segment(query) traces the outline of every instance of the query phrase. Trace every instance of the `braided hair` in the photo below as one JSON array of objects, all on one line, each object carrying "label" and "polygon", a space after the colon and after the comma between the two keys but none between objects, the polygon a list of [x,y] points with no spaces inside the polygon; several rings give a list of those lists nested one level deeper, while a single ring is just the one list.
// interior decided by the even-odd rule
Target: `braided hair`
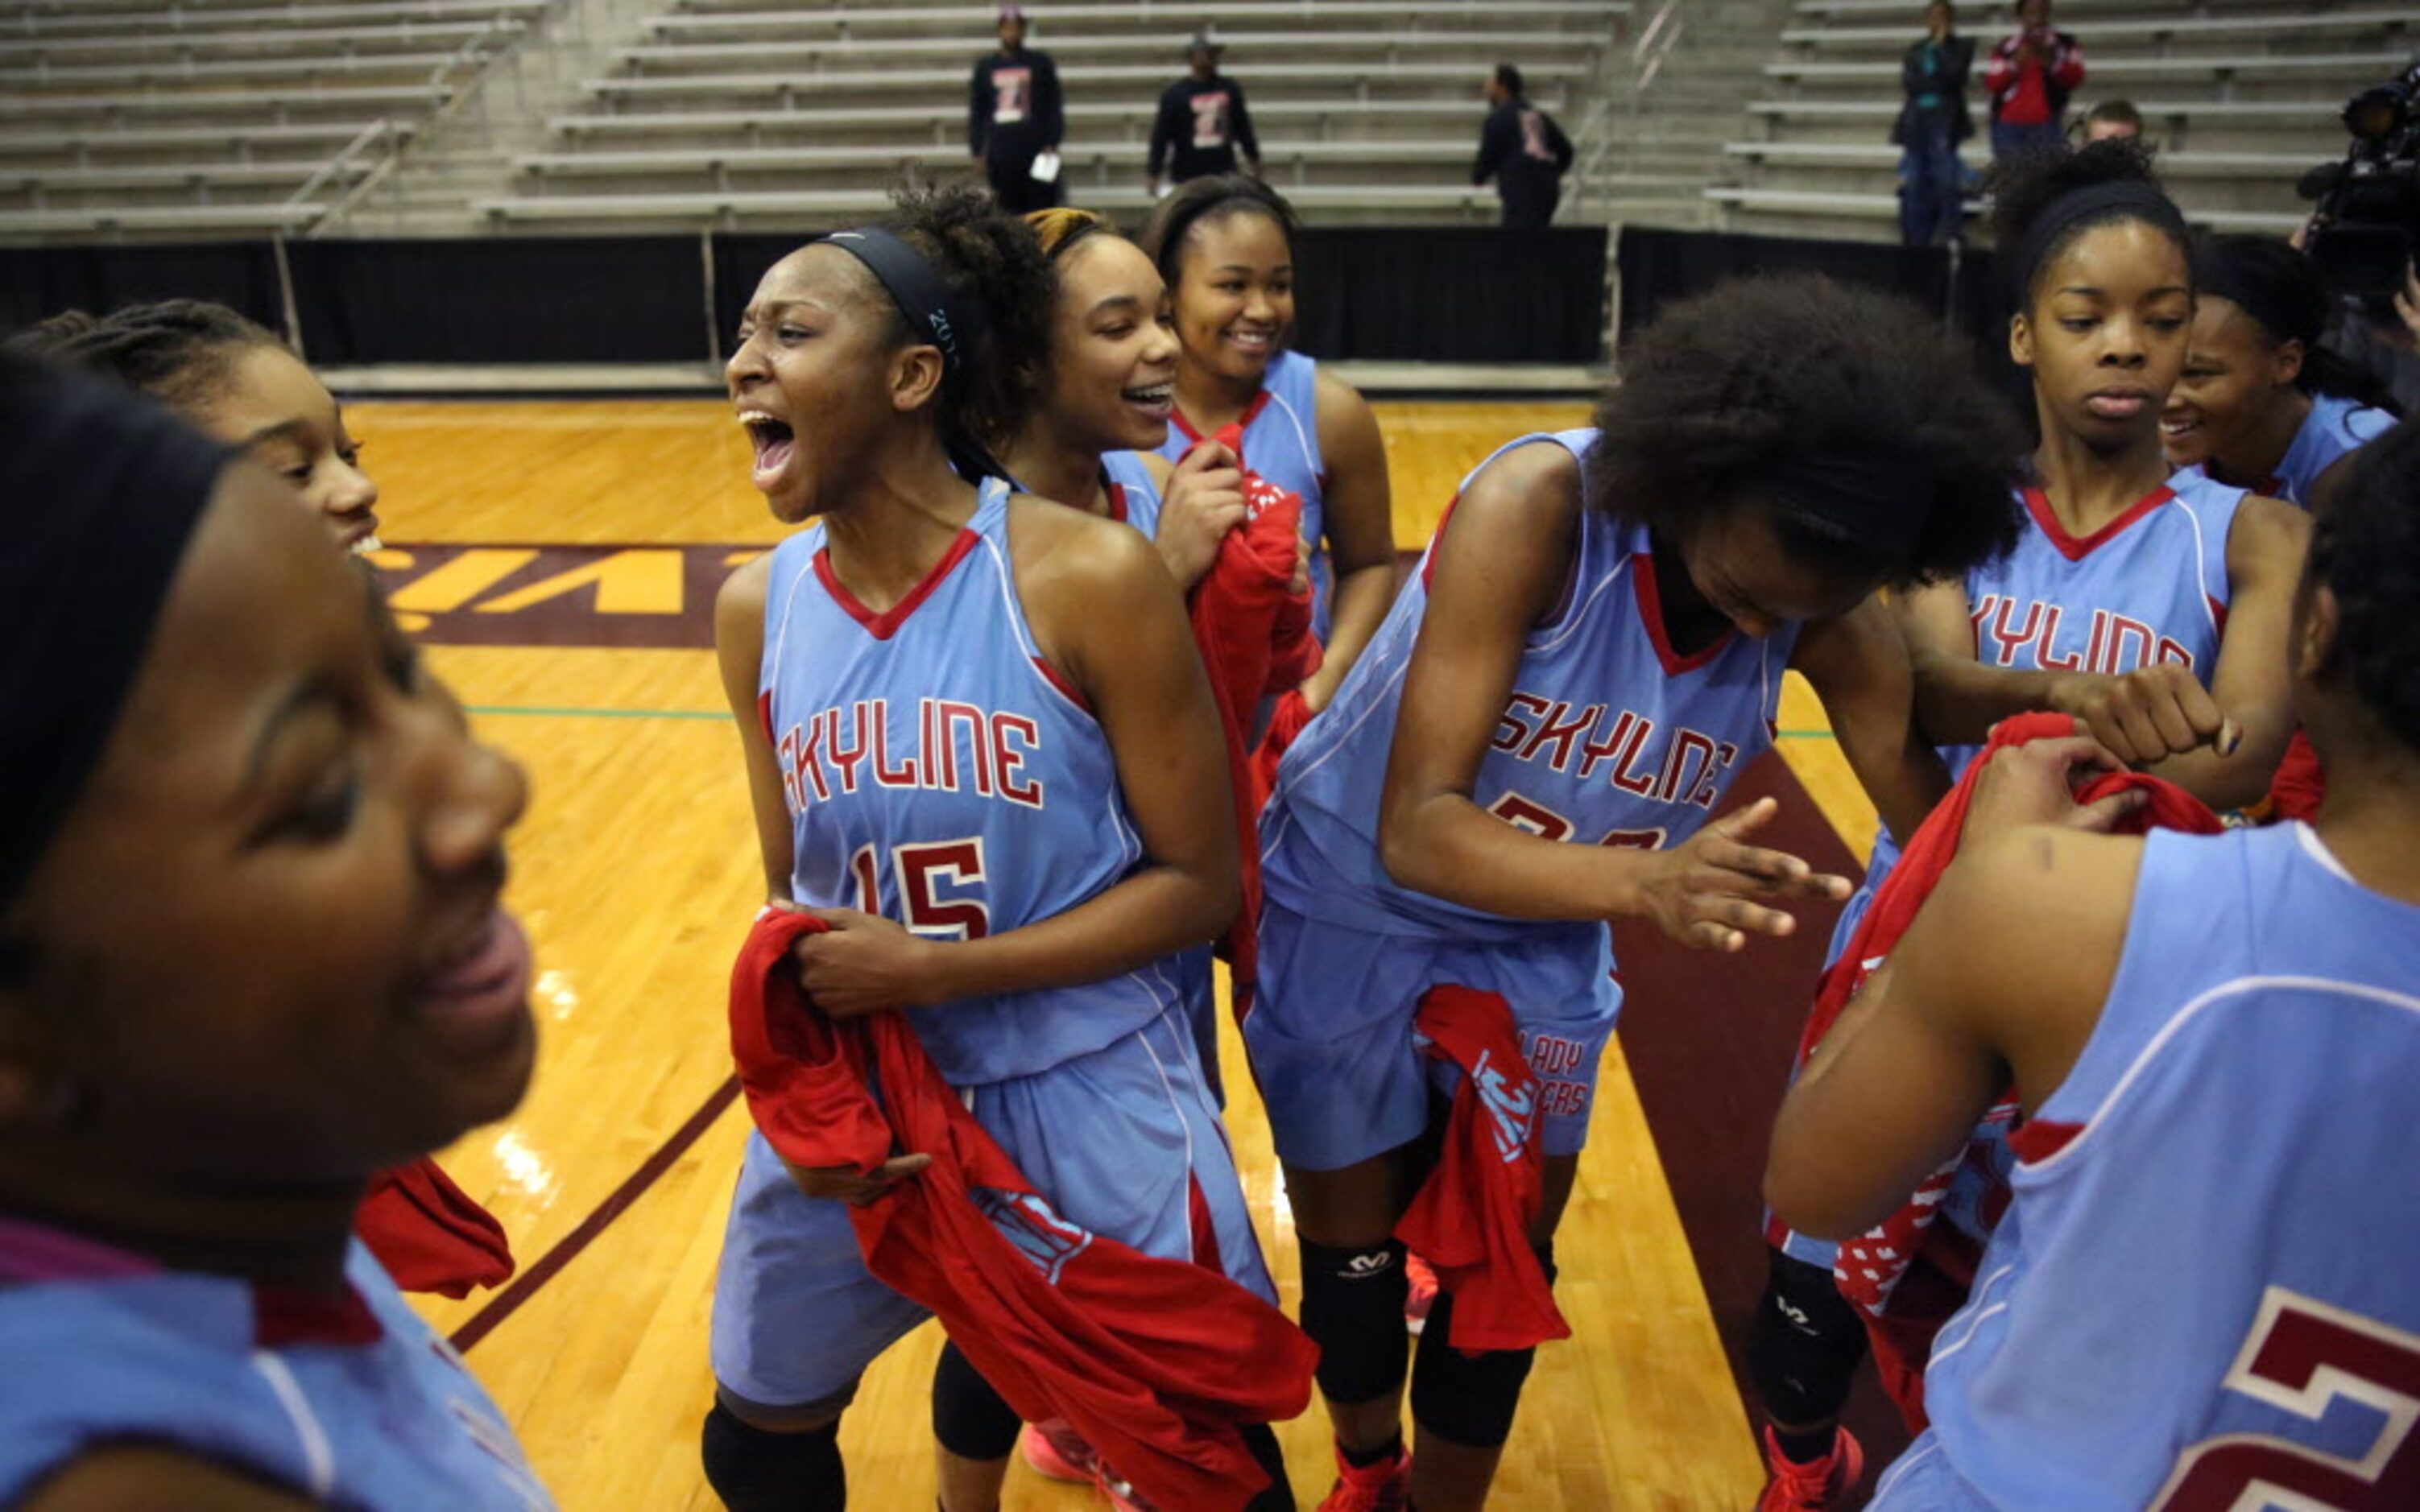
[{"label": "braided hair", "polygon": [[8,339],[9,351],[110,377],[178,409],[189,410],[225,388],[236,359],[256,346],[284,347],[277,336],[229,307],[202,300],[172,299],[123,307],[103,316],[72,310],[48,318]]}]

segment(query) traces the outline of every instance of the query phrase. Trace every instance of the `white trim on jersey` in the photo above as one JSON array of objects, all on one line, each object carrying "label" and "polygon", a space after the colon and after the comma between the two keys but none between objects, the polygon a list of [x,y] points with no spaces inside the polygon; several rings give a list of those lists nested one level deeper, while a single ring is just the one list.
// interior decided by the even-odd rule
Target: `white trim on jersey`
[{"label": "white trim on jersey", "polygon": [[1549,654],[1558,650],[1586,625],[1588,612],[1608,589],[1615,587],[1633,567],[1637,553],[1625,551],[1612,567],[1582,596],[1576,597],[1559,624],[1553,626],[1546,636],[1528,645],[1527,650]]},{"label": "white trim on jersey", "polygon": [[250,1364],[263,1377],[293,1426],[304,1456],[309,1490],[316,1500],[333,1500],[336,1490],[336,1464],[333,1445],[323,1427],[318,1423],[299,1382],[282,1359],[269,1350],[256,1350],[250,1356]]},{"label": "white trim on jersey", "polygon": [[[1928,1367],[1959,1352],[1971,1343],[1984,1321],[2009,1307],[2007,1302],[1984,1304],[1993,1288],[2011,1276],[2017,1267],[2008,1263],[1987,1277],[1974,1291],[1969,1301],[1936,1336]],[[1953,1342],[1950,1336],[1951,1330],[1961,1323],[1965,1325]]]},{"label": "white trim on jersey", "polygon": [[2194,1020],[2222,1002],[2262,991],[2281,989],[2331,994],[2398,1009],[2420,1020],[2420,997],[2367,984],[2320,977],[2288,975],[2238,978],[2208,989],[2175,1011],[2162,1027],[2139,1052],[2086,1120],[2081,1131],[2057,1150],[2037,1162],[2019,1162],[2019,1171],[2042,1178],[2053,1174],[2096,1139],[2105,1119],[2175,1038]]},{"label": "white trim on jersey", "polygon": [[[1306,468],[1315,485],[1320,486],[1324,503],[1324,471],[1315,448],[1305,432],[1301,419],[1294,408],[1273,390],[1269,390],[1269,409],[1283,412],[1292,427]],[[1311,381],[1314,404],[1316,399],[1315,374]]]},{"label": "white trim on jersey", "polygon": [[[758,685],[760,695],[771,688],[768,670],[779,666],[796,608],[797,598],[806,580],[814,575],[814,559],[822,547],[818,545],[812,548],[800,548],[806,559],[803,566],[793,575],[783,601],[778,629],[770,643],[761,649]],[[819,524],[814,529],[819,532],[823,527]]]},{"label": "white trim on jersey", "polygon": [[[2200,516],[2180,494],[2173,496],[2170,501],[2184,512],[2191,522],[2195,550],[2195,582],[2201,608],[2216,640],[2220,640],[2223,649],[2223,631],[2210,589],[2211,581],[2208,569],[2206,532]],[[2231,603],[2231,582],[2227,598]]]},{"label": "white trim on jersey", "polygon": [[2293,826],[2298,842],[2308,856],[2335,877],[2358,888],[2361,885],[2307,824],[2295,820]]}]

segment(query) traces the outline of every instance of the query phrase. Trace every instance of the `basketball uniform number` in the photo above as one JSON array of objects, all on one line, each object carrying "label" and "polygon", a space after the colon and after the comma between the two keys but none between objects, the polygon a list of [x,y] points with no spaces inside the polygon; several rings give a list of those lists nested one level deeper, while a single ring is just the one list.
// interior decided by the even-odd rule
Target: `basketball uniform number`
[{"label": "basketball uniform number", "polygon": [[[931,938],[968,940],[985,937],[988,933],[988,906],[979,893],[985,878],[982,840],[974,839],[892,846],[892,867],[904,924],[912,933]],[[870,845],[858,848],[850,862],[862,913],[880,913],[876,850]]]},{"label": "basketball uniform number", "polygon": [[[1487,809],[1490,814],[1542,839],[1557,841],[1569,840],[1575,828],[1570,820],[1516,792],[1508,791]],[[1657,827],[1646,829],[1613,829],[1598,842],[1601,846],[1653,850],[1663,847],[1668,830]]]},{"label": "basketball uniform number", "polygon": [[2216,1437],[2187,1449],[2153,1506],[2159,1512],[2224,1512],[2274,1505],[2349,1512],[2379,1512],[2420,1506],[2420,1436],[2412,1431],[2420,1416],[2420,1337],[2273,1286],[2264,1296],[2261,1311],[2225,1382],[2226,1388],[2316,1423],[2346,1396],[2384,1414],[2384,1423],[2367,1452],[2355,1461],[2324,1455],[2283,1440],[2242,1433]]}]

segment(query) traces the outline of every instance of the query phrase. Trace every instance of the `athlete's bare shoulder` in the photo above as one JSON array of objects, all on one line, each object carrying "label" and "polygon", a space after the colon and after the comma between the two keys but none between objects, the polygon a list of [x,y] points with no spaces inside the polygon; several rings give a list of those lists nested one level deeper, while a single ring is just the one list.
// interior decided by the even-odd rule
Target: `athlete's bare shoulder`
[{"label": "athlete's bare shoulder", "polygon": [[1129,576],[1154,574],[1165,580],[1166,570],[1150,540],[1127,525],[1034,496],[1017,495],[1007,505],[1006,538],[1020,594],[1033,610],[1054,596],[1114,589]]}]

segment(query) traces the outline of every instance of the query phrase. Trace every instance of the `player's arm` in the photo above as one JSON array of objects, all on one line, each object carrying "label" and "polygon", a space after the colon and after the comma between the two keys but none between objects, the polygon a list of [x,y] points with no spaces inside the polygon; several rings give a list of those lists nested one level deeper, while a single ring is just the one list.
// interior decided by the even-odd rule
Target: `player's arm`
[{"label": "player's arm", "polygon": [[967,135],[970,155],[979,161],[985,158],[992,100],[992,91],[987,62],[979,59],[970,76],[969,98]]},{"label": "player's arm", "polygon": [[1380,429],[1369,404],[1357,391],[1323,372],[1316,377],[1315,420],[1326,478],[1324,501],[1324,528],[1335,579],[1329,634],[1321,669],[1302,685],[1303,696],[1314,711],[1325,707],[1390,609],[1397,586],[1389,474]]},{"label": "player's arm", "polygon": [[1766,1198],[1783,1223],[1810,1236],[1838,1239],[1862,1233],[1900,1206],[1961,1143],[2014,1075],[2025,1106],[2036,1107],[2065,1079],[2097,1021],[2122,944],[2142,842],[2047,825],[2025,825],[1971,837],[1886,963],[1868,982],[1812,1056],[1787,1095],[1775,1128],[1765,1180]]},{"label": "player's arm", "polygon": [[794,838],[776,756],[759,712],[764,619],[773,553],[769,550],[732,572],[717,594],[715,612],[717,659],[724,691],[739,734],[768,900],[789,901],[794,865]]},{"label": "player's arm", "polygon": [[1841,751],[1893,836],[1903,845],[1949,788],[1947,768],[1914,719],[1914,682],[1909,655],[1893,609],[1877,595],[1838,619],[1806,625],[1799,634],[1791,662],[1807,680],[1823,704]]},{"label": "player's arm", "polygon": [[2190,667],[2164,661],[2121,674],[1990,666],[1977,656],[1978,632],[1962,585],[1951,581],[1916,590],[1900,596],[1902,622],[1915,671],[1916,717],[1928,735],[1940,744],[1981,744],[1999,720],[2036,710],[2068,714],[2124,763],[2140,768],[2212,743],[2232,750],[2239,728]]},{"label": "player's arm", "polygon": [[309,1512],[323,1504],[304,1494],[268,1484],[238,1471],[165,1447],[132,1443],[103,1446],[85,1455],[40,1484],[20,1505],[22,1512],[123,1512],[130,1508],[177,1508],[180,1512]]},{"label": "player's arm", "polygon": [[1179,95],[1179,85],[1172,85],[1161,95],[1148,147],[1147,176],[1149,182],[1156,187],[1160,182],[1170,151],[1178,139],[1181,116],[1185,109]]},{"label": "player's arm", "polygon": [[1035,78],[1037,123],[1042,131],[1045,149],[1055,151],[1060,147],[1063,135],[1063,99],[1054,61],[1046,54],[1036,59]]},{"label": "player's arm", "polygon": [[1257,177],[1261,167],[1261,153],[1256,132],[1250,119],[1244,88],[1241,83],[1231,83],[1232,107],[1232,122],[1235,142],[1251,172]]},{"label": "player's arm", "polygon": [[2231,599],[2209,694],[2241,733],[2229,755],[2205,745],[2167,758],[2149,768],[2220,811],[2247,807],[2265,795],[2294,729],[2288,659],[2293,600],[2310,542],[2309,516],[2283,501],[2256,496],[2241,501],[2226,544]]},{"label": "player's arm", "polygon": [[[1129,528],[1057,506],[1013,507],[1010,530],[1019,593],[1042,653],[1079,691],[1109,740],[1144,857],[1122,881],[1063,914],[981,938],[944,942],[920,939],[889,920],[848,910],[814,909],[834,930],[799,942],[802,982],[826,1012],[842,1017],[891,1008],[943,1005],[965,998],[1104,980],[1213,938],[1232,921],[1240,903],[1236,825],[1216,705],[1178,594],[1149,543]],[[1075,814],[1113,800],[1111,795],[1058,789],[1045,797]]]},{"label": "player's arm", "polygon": [[1472,171],[1471,182],[1475,186],[1483,184],[1496,174],[1508,147],[1511,132],[1506,125],[1510,113],[1502,108],[1492,109],[1482,127],[1481,138]]},{"label": "player's arm", "polygon": [[1563,448],[1541,442],[1515,449],[1483,468],[1455,502],[1450,527],[1437,542],[1427,612],[1411,656],[1379,812],[1381,859],[1397,883],[1465,905],[1510,917],[1579,920],[1644,914],[1689,944],[1736,949],[1748,932],[1787,933],[1789,916],[1751,902],[1750,896],[1782,891],[1847,894],[1844,879],[1817,877],[1795,856],[1742,845],[1736,837],[1772,811],[1770,804],[1708,826],[1679,849],[1658,852],[1549,841],[1481,809],[1472,797],[1479,770],[1512,689],[1529,632],[1560,597],[1574,560],[1581,508],[1579,465]]}]

